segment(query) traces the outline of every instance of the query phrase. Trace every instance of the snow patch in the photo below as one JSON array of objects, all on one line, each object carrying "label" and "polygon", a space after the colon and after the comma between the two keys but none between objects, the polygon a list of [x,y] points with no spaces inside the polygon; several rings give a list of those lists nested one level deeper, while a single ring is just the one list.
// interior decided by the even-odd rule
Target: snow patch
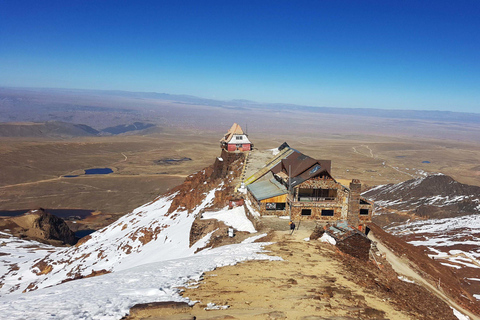
[{"label": "snow patch", "polygon": [[410,283],[415,283],[414,281],[409,279],[409,278],[402,276],[398,276],[398,279],[405,282]]},{"label": "snow patch", "polygon": [[207,307],[203,308],[208,311],[209,310],[225,310],[229,308],[230,307],[229,305],[225,305],[221,306],[217,305],[214,303],[209,303],[208,302]]},{"label": "snow patch", "polygon": [[228,210],[228,207],[216,212],[204,212],[202,215],[202,219],[215,219],[223,222],[227,225],[234,228],[239,231],[244,231],[252,233],[255,233],[256,231],[251,221],[246,217],[245,210],[243,206],[239,206]]},{"label": "snow patch", "polygon": [[336,245],[336,240],[331,236],[326,233],[325,233],[318,239],[322,242],[326,242],[329,243],[333,245]]},{"label": "snow patch", "polygon": [[451,307],[451,310],[452,308],[454,315],[458,318],[456,319],[463,320],[470,320],[470,317],[467,316],[462,314],[462,313],[455,309],[456,308]]},{"label": "snow patch", "polygon": [[271,151],[273,156],[276,156],[280,152],[278,148],[276,148],[268,150]]}]

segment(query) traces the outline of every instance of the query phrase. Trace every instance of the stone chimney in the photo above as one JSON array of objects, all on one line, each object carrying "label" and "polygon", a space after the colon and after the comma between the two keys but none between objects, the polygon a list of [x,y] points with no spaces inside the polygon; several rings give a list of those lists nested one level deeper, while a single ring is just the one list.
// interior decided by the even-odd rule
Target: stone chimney
[{"label": "stone chimney", "polygon": [[357,179],[353,179],[350,185],[350,193],[349,198],[348,209],[347,220],[348,224],[358,229],[359,224],[360,202],[361,186],[361,182]]}]

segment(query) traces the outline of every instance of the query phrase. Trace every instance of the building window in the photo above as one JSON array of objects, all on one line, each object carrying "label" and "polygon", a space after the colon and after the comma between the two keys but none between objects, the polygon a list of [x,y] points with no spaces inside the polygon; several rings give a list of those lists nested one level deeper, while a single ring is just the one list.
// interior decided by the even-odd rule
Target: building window
[{"label": "building window", "polygon": [[302,209],[301,214],[303,216],[311,216],[311,209]]},{"label": "building window", "polygon": [[276,203],[266,203],[266,210],[276,210]]},{"label": "building window", "polygon": [[299,188],[298,195],[298,201],[312,202],[331,201],[335,200],[337,196],[337,190],[335,189],[315,189]]},{"label": "building window", "polygon": [[236,140],[243,140],[243,137],[241,136],[236,136]]},{"label": "building window", "polygon": [[369,215],[369,210],[367,209],[360,209],[360,215]]},{"label": "building window", "polygon": [[321,213],[321,216],[334,216],[334,210],[329,210],[323,209]]},{"label": "building window", "polygon": [[266,203],[266,210],[285,210],[285,203]]}]

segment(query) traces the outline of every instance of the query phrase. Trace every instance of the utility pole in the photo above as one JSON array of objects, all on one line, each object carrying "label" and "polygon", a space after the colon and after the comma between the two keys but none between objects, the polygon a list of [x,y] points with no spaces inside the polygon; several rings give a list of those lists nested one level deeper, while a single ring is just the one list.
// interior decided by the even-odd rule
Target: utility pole
[{"label": "utility pole", "polygon": [[[291,194],[291,165],[289,165],[288,176],[288,195],[290,198]],[[293,198],[289,201],[289,218],[290,222],[292,218],[291,214],[291,210]]]}]

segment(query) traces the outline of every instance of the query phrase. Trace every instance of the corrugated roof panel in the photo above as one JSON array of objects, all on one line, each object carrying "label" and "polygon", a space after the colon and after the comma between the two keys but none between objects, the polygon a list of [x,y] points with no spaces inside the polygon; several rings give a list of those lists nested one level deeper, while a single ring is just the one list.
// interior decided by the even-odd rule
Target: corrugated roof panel
[{"label": "corrugated roof panel", "polygon": [[273,178],[265,181],[259,181],[251,184],[247,186],[248,189],[257,200],[262,200],[286,194],[288,193],[287,189],[281,184]]}]

